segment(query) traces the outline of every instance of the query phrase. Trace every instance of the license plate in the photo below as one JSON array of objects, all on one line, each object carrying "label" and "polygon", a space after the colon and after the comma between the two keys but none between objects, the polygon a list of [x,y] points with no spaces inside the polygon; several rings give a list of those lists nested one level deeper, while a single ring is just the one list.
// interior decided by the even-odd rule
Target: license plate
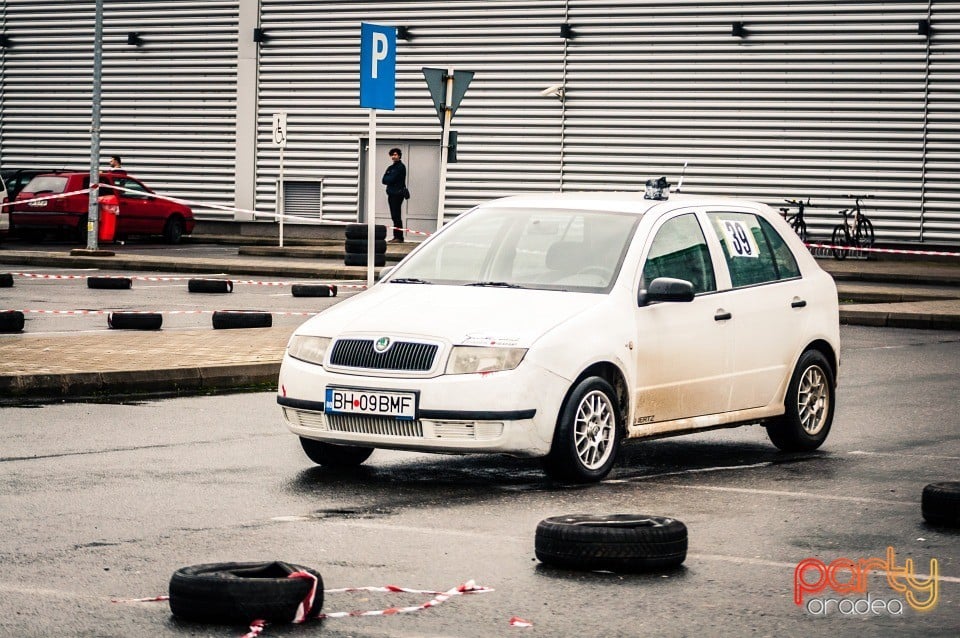
[{"label": "license plate", "polygon": [[392,392],[379,390],[355,388],[327,387],[325,394],[324,412],[334,414],[357,414],[394,417],[400,419],[407,419],[412,420],[416,418],[416,394],[412,392]]}]

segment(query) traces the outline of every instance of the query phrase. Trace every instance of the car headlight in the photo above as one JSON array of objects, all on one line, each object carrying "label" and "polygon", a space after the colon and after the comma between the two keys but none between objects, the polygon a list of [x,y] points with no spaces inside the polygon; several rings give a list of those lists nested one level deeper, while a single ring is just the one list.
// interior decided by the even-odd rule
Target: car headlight
[{"label": "car headlight", "polygon": [[287,351],[290,356],[299,360],[318,365],[323,365],[325,354],[331,342],[331,338],[301,335],[293,335],[288,342]]},{"label": "car headlight", "polygon": [[518,366],[527,352],[526,348],[481,347],[473,346],[455,346],[452,350],[446,368],[446,374],[465,374],[512,370]]}]

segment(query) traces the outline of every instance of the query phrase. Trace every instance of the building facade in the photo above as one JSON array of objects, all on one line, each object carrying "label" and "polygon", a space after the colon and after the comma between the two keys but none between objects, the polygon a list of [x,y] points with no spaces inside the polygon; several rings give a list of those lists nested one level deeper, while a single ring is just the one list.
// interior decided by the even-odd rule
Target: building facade
[{"label": "building facade", "polygon": [[[396,110],[377,112],[377,163],[385,167],[387,147],[401,146],[410,171],[410,226],[429,231],[436,223],[440,123],[424,79],[422,67],[472,71],[475,75],[452,122],[458,133],[457,162],[448,166],[443,206],[447,219],[488,198],[531,191],[641,189],[646,179],[663,175],[687,192],[743,196],[781,207],[783,199],[810,198],[814,207],[807,211],[814,237],[825,238],[852,194],[872,194],[866,206],[881,242],[960,245],[960,4],[930,0],[895,2],[621,0],[140,0],[133,2],[103,1],[101,152],[123,155],[125,168],[165,193],[192,200],[199,219],[274,223],[279,191],[291,224],[355,220],[363,209],[369,111],[359,107],[360,22],[403,27],[397,50]],[[89,167],[95,2],[91,0],[0,0],[0,166]],[[287,112],[288,136],[281,185],[280,150],[272,144],[272,116]],[[385,197],[377,199],[378,215],[388,220]]]}]

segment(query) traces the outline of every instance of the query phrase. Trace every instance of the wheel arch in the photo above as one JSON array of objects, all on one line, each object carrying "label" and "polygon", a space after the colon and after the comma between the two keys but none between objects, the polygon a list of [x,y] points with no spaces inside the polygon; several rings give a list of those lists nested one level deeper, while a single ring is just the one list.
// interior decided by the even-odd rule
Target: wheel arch
[{"label": "wheel arch", "polygon": [[812,342],[805,347],[801,353],[806,351],[813,350],[820,352],[827,360],[831,368],[831,373],[834,381],[834,385],[836,385],[839,368],[839,353],[834,349],[830,343],[825,340],[819,339]]},{"label": "wheel arch", "polygon": [[[570,385],[564,397],[563,406],[567,402],[574,388],[585,378],[597,376],[605,380],[615,389],[620,419],[620,427],[624,436],[626,434],[631,402],[629,388],[623,371],[614,363],[607,361],[600,361],[592,364],[583,370]],[[563,411],[557,415],[558,420]]]}]

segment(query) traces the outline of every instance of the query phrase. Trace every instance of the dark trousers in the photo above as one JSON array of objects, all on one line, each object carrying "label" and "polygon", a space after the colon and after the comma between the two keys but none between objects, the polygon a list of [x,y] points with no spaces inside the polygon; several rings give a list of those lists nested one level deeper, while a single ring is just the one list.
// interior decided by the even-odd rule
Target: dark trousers
[{"label": "dark trousers", "polygon": [[403,231],[398,229],[403,228],[401,213],[402,206],[404,199],[402,194],[398,194],[394,195],[388,195],[388,202],[393,225],[395,228],[393,232],[394,240],[403,241],[404,237]]}]

